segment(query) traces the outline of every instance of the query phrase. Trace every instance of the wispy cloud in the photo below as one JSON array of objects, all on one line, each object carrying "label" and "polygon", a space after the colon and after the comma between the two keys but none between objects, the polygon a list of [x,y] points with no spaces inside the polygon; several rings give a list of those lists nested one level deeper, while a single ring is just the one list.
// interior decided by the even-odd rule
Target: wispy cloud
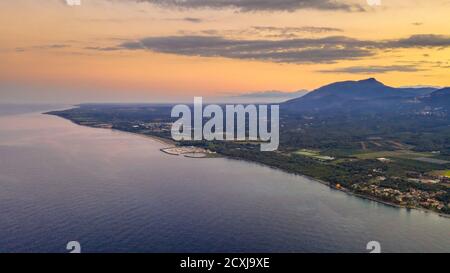
[{"label": "wispy cloud", "polygon": [[398,48],[410,48],[419,47],[417,48],[424,47],[450,47],[450,36],[439,35],[431,34],[419,34],[417,35],[413,35],[407,38],[389,41],[385,43],[385,47]]},{"label": "wispy cloud", "polygon": [[90,50],[106,51],[113,51],[120,50],[120,48],[116,47],[102,47],[99,46],[95,47],[85,47],[85,49]]},{"label": "wispy cloud", "polygon": [[339,32],[343,32],[343,30],[339,28],[329,27],[304,26],[302,27],[282,27],[262,26],[255,26],[251,28],[256,31],[265,32],[271,32],[283,34],[300,33],[320,33]]},{"label": "wispy cloud", "polygon": [[343,30],[339,28],[329,27],[303,26],[301,27],[284,27],[262,26],[253,26],[248,28],[242,29],[232,29],[224,30],[208,29],[197,31],[187,31],[183,30],[178,32],[179,34],[193,36],[200,35],[231,37],[237,38],[241,37],[247,39],[252,37],[257,38],[267,38],[280,39],[295,38],[304,37],[306,33],[307,35],[315,34],[319,35],[322,34],[326,34],[336,32],[343,32]]},{"label": "wispy cloud", "polygon": [[50,44],[48,45],[42,45],[27,47],[18,47],[14,50],[16,50],[16,52],[21,52],[33,50],[42,50],[57,49],[61,49],[70,47],[70,45],[62,44]]},{"label": "wispy cloud", "polygon": [[174,8],[181,8],[196,9],[200,8],[219,9],[235,9],[243,12],[266,11],[293,11],[301,9],[333,10],[348,11],[346,12],[357,11],[362,11],[366,10],[362,6],[348,3],[348,1],[337,0],[133,0],[139,2],[146,2],[163,7]]},{"label": "wispy cloud", "polygon": [[204,21],[204,20],[200,18],[190,17],[184,17],[186,18],[182,18],[181,20],[193,23],[200,23]]},{"label": "wispy cloud", "polygon": [[355,66],[342,68],[338,68],[327,70],[322,70],[318,72],[327,73],[337,73],[358,74],[381,74],[391,72],[412,72],[423,71],[424,69],[416,67],[418,66],[407,65],[393,65],[389,66]]}]

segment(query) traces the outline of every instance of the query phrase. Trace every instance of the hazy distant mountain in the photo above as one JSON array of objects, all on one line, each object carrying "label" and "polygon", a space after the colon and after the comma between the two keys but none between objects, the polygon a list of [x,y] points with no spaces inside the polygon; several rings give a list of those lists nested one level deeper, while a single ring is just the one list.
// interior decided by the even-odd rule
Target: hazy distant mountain
[{"label": "hazy distant mountain", "polygon": [[309,92],[306,90],[301,90],[294,92],[272,91],[268,91],[254,92],[236,96],[231,96],[226,98],[227,101],[237,102],[244,103],[279,103],[287,101],[293,99],[301,97]]},{"label": "hazy distant mountain", "polygon": [[411,86],[402,86],[398,88],[406,88],[410,89],[411,88],[415,89],[428,88],[436,90],[444,88],[440,86],[424,85],[413,85]]},{"label": "hazy distant mountain", "polygon": [[387,86],[373,78],[369,78],[361,81],[350,81],[338,82],[327,85],[313,91],[302,97],[288,101],[283,104],[284,109],[299,111],[315,111],[338,110],[346,111],[359,110],[383,110],[396,109],[405,105],[409,105],[415,98],[422,96],[426,96],[437,90],[431,87],[409,88],[396,88]]},{"label": "hazy distant mountain", "polygon": [[423,104],[432,106],[437,107],[445,107],[449,108],[450,104],[450,87],[447,87],[433,92],[427,96],[424,96],[420,98],[420,100]]},{"label": "hazy distant mountain", "polygon": [[427,95],[432,93],[439,89],[440,88],[432,87],[405,87],[401,88],[397,88],[397,89],[402,91],[406,93],[404,94],[410,94],[408,95],[414,96]]},{"label": "hazy distant mountain", "polygon": [[450,87],[445,87],[447,88],[443,88],[435,91],[430,94],[431,97],[449,97],[450,95]]}]

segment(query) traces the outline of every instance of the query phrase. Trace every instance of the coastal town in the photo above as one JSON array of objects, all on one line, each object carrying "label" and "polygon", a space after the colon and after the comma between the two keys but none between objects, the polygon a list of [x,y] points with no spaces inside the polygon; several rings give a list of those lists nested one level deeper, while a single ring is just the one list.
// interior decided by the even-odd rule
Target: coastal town
[{"label": "coastal town", "polygon": [[421,207],[434,210],[440,211],[447,206],[445,203],[435,198],[441,195],[445,195],[445,191],[439,191],[434,193],[430,193],[412,188],[408,189],[405,193],[397,189],[380,187],[379,185],[371,184],[361,184],[356,184],[351,187],[358,193],[364,193],[379,199],[380,200],[399,205],[399,206],[404,207],[410,208]]}]

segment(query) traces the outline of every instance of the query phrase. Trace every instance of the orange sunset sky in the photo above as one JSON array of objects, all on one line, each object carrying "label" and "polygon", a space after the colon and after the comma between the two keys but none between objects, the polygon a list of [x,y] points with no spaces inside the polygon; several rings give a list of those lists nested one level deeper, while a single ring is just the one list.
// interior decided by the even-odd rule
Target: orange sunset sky
[{"label": "orange sunset sky", "polygon": [[92,101],[151,102],[191,100],[193,96],[224,96],[257,91],[273,90],[292,91],[303,89],[311,90],[334,81],[351,80],[374,77],[388,85],[397,86],[427,85],[438,86],[450,86],[450,0],[323,0],[81,0],[81,6],[70,6],[63,0],[15,0],[0,2],[0,102],[87,102]]}]

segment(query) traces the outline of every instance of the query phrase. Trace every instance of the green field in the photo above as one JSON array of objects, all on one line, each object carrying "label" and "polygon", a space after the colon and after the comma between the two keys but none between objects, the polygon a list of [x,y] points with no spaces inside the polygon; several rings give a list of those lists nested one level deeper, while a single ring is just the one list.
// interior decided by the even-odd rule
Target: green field
[{"label": "green field", "polygon": [[431,172],[435,175],[440,175],[450,178],[450,170],[444,170],[442,171],[437,171]]},{"label": "green field", "polygon": [[293,153],[299,155],[301,155],[307,157],[309,157],[321,160],[328,161],[334,160],[334,158],[329,156],[322,155],[321,156],[319,151],[303,149],[300,150]]},{"label": "green field", "polygon": [[368,159],[387,158],[394,158],[413,159],[423,157],[432,157],[433,155],[432,153],[420,152],[415,152],[408,150],[398,150],[396,151],[382,151],[376,152],[362,153],[352,155],[360,159]]}]

